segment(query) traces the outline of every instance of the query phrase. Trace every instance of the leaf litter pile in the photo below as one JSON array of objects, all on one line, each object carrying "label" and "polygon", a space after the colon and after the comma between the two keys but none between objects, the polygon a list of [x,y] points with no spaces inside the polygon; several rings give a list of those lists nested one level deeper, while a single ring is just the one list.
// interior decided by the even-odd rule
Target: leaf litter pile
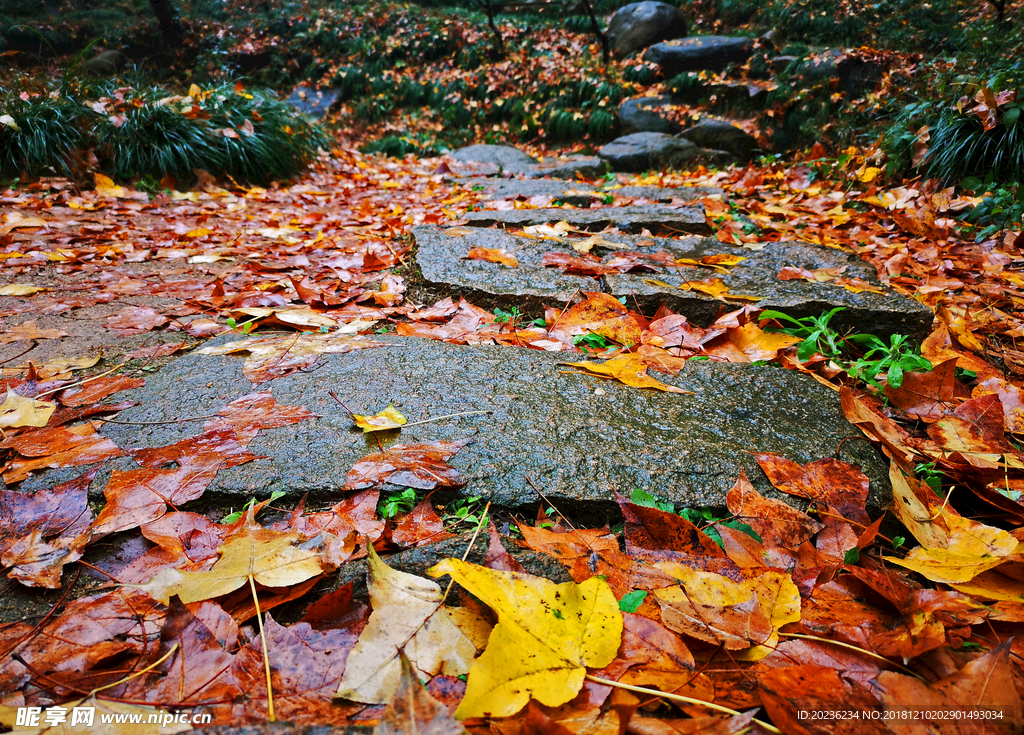
[{"label": "leaf litter pile", "polygon": [[[56,719],[59,709],[94,703],[103,712],[209,711],[215,723],[293,722],[376,725],[378,732],[503,733],[1016,732],[1022,725],[1024,643],[1014,636],[1024,616],[1024,480],[1021,330],[1020,236],[975,244],[952,217],[965,202],[925,182],[882,190],[856,161],[835,181],[814,180],[807,166],[752,167],[630,182],[666,186],[710,183],[729,195],[704,200],[718,239],[731,245],[793,239],[854,251],[875,265],[883,282],[934,307],[937,325],[912,360],[862,349],[855,364],[836,351],[827,330],[800,334],[782,317],[764,318],[750,296],[728,294],[714,279],[734,261],[708,260],[709,279],[688,284],[722,301],[720,317],[703,329],[666,309],[644,315],[595,288],[539,315],[484,310],[457,296],[424,305],[408,300],[409,225],[455,223],[477,196],[446,179],[447,165],[388,162],[337,150],[333,158],[294,186],[265,190],[204,183],[195,191],[149,196],[103,182],[87,193],[55,180],[2,194],[3,433],[0,560],[12,584],[59,591],[50,612],[0,625],[0,722],[13,727],[17,706],[35,706]],[[424,490],[464,484],[451,459],[471,440],[383,446],[353,465],[333,507],[308,509],[303,499],[274,497],[217,520],[194,509],[219,470],[260,459],[247,448],[257,434],[312,418],[304,407],[278,404],[263,384],[317,366],[325,354],[376,348],[381,328],[410,337],[565,352],[564,367],[582,380],[615,381],[622,401],[642,389],[679,391],[654,375],[679,373],[690,359],[780,363],[837,390],[845,416],[889,457],[893,497],[888,520],[867,515],[868,480],[856,467],[830,457],[803,465],[773,454],[756,455],[767,480],[805,511],[760,495],[746,476],[737,477],[723,509],[677,509],[642,491],[617,497],[622,527],[583,529],[545,503],[535,517],[456,515],[422,497],[385,514],[385,484]],[[199,352],[241,355],[253,392],[222,407],[186,439],[164,447],[122,448],[103,435],[104,422],[131,405],[116,394],[139,387],[157,361],[230,331],[234,338]],[[414,575],[388,562],[395,551],[454,538],[460,549]],[[82,558],[118,533],[139,538],[139,552],[107,572]],[[350,410],[354,426],[368,433],[413,425],[392,406],[358,406]],[[354,563],[368,570],[368,602],[345,583],[324,595],[316,585]],[[30,493],[13,487],[48,468],[81,468],[79,478]],[[610,241],[553,224],[539,235],[570,237],[581,257]],[[565,567],[556,580],[529,573],[516,558],[551,556]],[[107,353],[74,354],[76,314]],[[103,462],[131,459],[109,475],[98,507],[86,495]],[[838,273],[780,272],[853,289]],[[856,719],[806,719],[808,711],[856,713]],[[510,254],[475,253],[504,267],[518,267]],[[539,207],[551,202],[518,200],[506,206]]]}]

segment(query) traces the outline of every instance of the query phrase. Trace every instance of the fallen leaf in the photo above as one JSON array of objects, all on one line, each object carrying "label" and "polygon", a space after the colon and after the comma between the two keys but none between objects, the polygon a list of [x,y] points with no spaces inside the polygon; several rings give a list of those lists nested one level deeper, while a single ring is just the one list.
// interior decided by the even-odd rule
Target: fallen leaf
[{"label": "fallen leaf", "polygon": [[647,366],[641,357],[635,354],[622,354],[601,363],[593,362],[575,362],[558,364],[578,367],[590,374],[611,378],[619,381],[626,385],[639,388],[651,388],[667,392],[692,395],[692,392],[661,382],[647,374]]},{"label": "fallen leaf", "polygon": [[68,334],[58,329],[51,329],[39,328],[34,321],[30,321],[11,327],[5,328],[3,332],[0,332],[0,345],[18,341],[23,341],[45,339],[57,339],[68,336]]},{"label": "fallen leaf", "polygon": [[380,721],[373,731],[373,735],[407,735],[411,733],[418,735],[460,735],[465,732],[465,728],[449,714],[448,710],[440,703],[423,687],[406,657],[402,654],[401,661],[402,674],[394,697],[384,710]]},{"label": "fallen leaf", "polygon": [[112,179],[102,174],[96,173],[94,175],[96,192],[101,196],[111,198],[123,198],[128,196],[128,192],[125,188],[115,184]]},{"label": "fallen leaf", "polygon": [[387,407],[375,415],[363,415],[353,414],[352,417],[357,427],[362,429],[366,433],[377,431],[388,430],[398,428],[407,423],[407,419],[394,407],[392,402]]},{"label": "fallen leaf", "polygon": [[[176,720],[175,715],[169,711],[154,706],[126,703],[91,696],[65,703],[57,707],[46,707],[40,716],[41,727],[23,727],[16,724],[18,707],[0,705],[0,722],[18,735],[79,735],[83,730],[83,723],[72,724],[75,708],[84,708],[92,711],[88,733],[99,735],[171,735],[192,730],[192,726]],[[47,725],[47,713],[52,710],[60,710],[61,716],[59,724]],[[138,724],[130,724],[133,717],[138,717]]]},{"label": "fallen leaf", "polygon": [[446,559],[428,570],[431,576],[450,574],[455,581],[495,611],[499,621],[492,632],[483,654],[473,662],[467,683],[466,694],[455,713],[458,720],[473,717],[508,717],[522,709],[531,697],[548,706],[560,706],[575,697],[583,683],[587,667],[604,667],[614,659],[622,637],[623,623],[616,599],[605,581],[596,576],[578,585],[572,582],[557,584],[545,579],[525,574],[492,570],[455,559]]},{"label": "fallen leaf", "polygon": [[478,247],[471,248],[465,257],[467,259],[488,261],[514,268],[518,266],[518,260],[503,248],[497,249]]},{"label": "fallen leaf", "polygon": [[487,624],[467,609],[443,606],[444,594],[436,582],[389,568],[371,547],[369,562],[369,591],[373,613],[348,658],[337,696],[359,702],[384,703],[391,701],[399,687],[402,673],[400,654],[404,652],[416,675],[428,676],[440,673],[455,676],[466,674],[475,655],[483,645],[489,632]]},{"label": "fallen leaf", "polygon": [[70,427],[46,427],[27,430],[0,443],[0,449],[12,449],[21,456],[10,461],[5,467],[2,475],[5,482],[12,484],[25,480],[34,470],[91,464],[125,455],[111,440],[98,434],[92,424],[81,424]]},{"label": "fallen leaf", "polygon": [[745,472],[741,471],[740,476],[732,489],[728,492],[726,500],[729,511],[736,517],[752,527],[762,539],[771,539],[774,545],[795,549],[823,529],[824,525],[814,520],[807,515],[780,501],[766,498],[757,492],[746,476]]},{"label": "fallen leaf", "polygon": [[183,571],[170,567],[160,570],[149,583],[136,586],[166,605],[174,594],[185,604],[207,600],[227,594],[246,584],[250,580],[268,587],[279,587],[293,585],[337,568],[339,545],[336,537],[325,533],[305,540],[297,532],[285,533],[263,528],[253,522],[250,515],[237,532],[228,538],[218,552],[220,556],[210,569],[203,571]]},{"label": "fallen leaf", "polygon": [[29,284],[9,284],[0,287],[0,296],[24,296],[47,290],[46,288],[36,286]]},{"label": "fallen leaf", "polygon": [[249,352],[243,367],[243,374],[255,385],[302,370],[308,369],[324,354],[344,354],[355,350],[390,346],[385,343],[362,337],[330,333],[326,334],[301,333],[280,337],[251,338],[198,349],[196,354],[225,355]]},{"label": "fallen leaf", "polygon": [[462,485],[463,481],[457,470],[447,464],[447,460],[472,441],[472,438],[456,441],[440,441],[409,445],[394,445],[385,451],[372,454],[358,461],[347,474],[344,490],[356,490],[380,485],[384,483],[420,489],[432,489],[439,486],[453,487]]},{"label": "fallen leaf", "polygon": [[18,428],[23,427],[45,427],[56,408],[56,404],[21,396],[8,389],[4,402],[0,404],[0,427]]}]

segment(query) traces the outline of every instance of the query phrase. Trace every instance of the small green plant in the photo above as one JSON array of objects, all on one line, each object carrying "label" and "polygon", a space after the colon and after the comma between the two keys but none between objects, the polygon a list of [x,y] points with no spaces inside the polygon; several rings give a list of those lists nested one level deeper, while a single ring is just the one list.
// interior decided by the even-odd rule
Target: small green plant
[{"label": "small green plant", "polygon": [[905,372],[926,372],[932,369],[932,363],[919,354],[919,348],[912,344],[907,335],[893,334],[887,344],[875,335],[852,335],[846,339],[867,350],[848,369],[850,375],[867,383],[879,390],[883,386],[877,381],[878,376],[885,373],[888,386],[895,388],[901,387]]},{"label": "small green plant", "polygon": [[893,550],[897,550],[903,546],[906,542],[906,538],[902,536],[894,536],[892,540],[892,546]]},{"label": "small green plant", "polygon": [[802,338],[797,354],[798,359],[805,363],[816,352],[829,359],[841,357],[843,337],[828,324],[836,314],[845,307],[836,307],[825,314],[813,317],[796,318],[775,310],[761,311],[760,319],[774,319],[791,325],[777,330],[783,333]]},{"label": "small green plant", "polygon": [[493,313],[495,314],[494,322],[498,324],[509,324],[514,327],[515,324],[522,316],[521,310],[517,306],[513,306],[508,312],[499,307],[495,308]]},{"label": "small green plant", "polygon": [[652,507],[670,513],[674,512],[674,504],[659,500],[657,497],[641,489],[638,488],[633,490],[630,500],[633,504],[645,507]]},{"label": "small green plant", "polygon": [[976,177],[967,177],[961,184],[964,189],[982,197],[982,201],[964,213],[961,220],[976,227],[975,240],[981,242],[993,237],[1002,230],[1009,228],[1019,229],[1024,218],[1024,185],[1018,182],[995,184],[994,172],[990,172],[984,180]]},{"label": "small green plant", "polygon": [[[235,522],[241,518],[248,510],[254,506],[255,502],[255,498],[252,498],[239,510],[228,514],[223,517],[221,523],[224,524],[230,524]],[[268,502],[273,502],[287,494],[283,491],[274,491],[271,495]]]},{"label": "small green plant", "polygon": [[718,545],[724,548],[724,543],[719,533],[713,526],[717,524],[740,531],[750,536],[759,542],[763,540],[750,525],[736,519],[725,516],[719,516],[713,508],[704,507],[702,508],[685,508],[680,510],[678,514],[693,523]]},{"label": "small green plant", "polygon": [[384,519],[393,519],[399,515],[409,512],[415,507],[417,499],[416,492],[413,488],[407,488],[403,491],[389,494],[383,498],[379,508],[379,512]]},{"label": "small green plant", "polygon": [[943,472],[937,470],[934,462],[928,463],[920,463],[915,466],[915,473],[919,480],[929,487],[938,497],[943,497],[942,488],[945,476]]},{"label": "small green plant", "polygon": [[646,599],[648,592],[644,590],[635,590],[625,594],[619,601],[619,607],[622,612],[635,613]]},{"label": "small green plant", "polygon": [[484,502],[481,496],[474,496],[470,498],[457,500],[445,508],[445,513],[441,520],[448,526],[457,526],[463,524],[474,526],[480,524],[486,516],[483,511]]},{"label": "small green plant", "polygon": [[603,351],[615,345],[602,335],[591,332],[573,337],[573,344],[586,353]]},{"label": "small green plant", "polygon": [[244,335],[247,335],[255,328],[256,324],[257,318],[241,323],[237,322],[233,316],[226,319],[226,326],[232,330],[236,331]]}]

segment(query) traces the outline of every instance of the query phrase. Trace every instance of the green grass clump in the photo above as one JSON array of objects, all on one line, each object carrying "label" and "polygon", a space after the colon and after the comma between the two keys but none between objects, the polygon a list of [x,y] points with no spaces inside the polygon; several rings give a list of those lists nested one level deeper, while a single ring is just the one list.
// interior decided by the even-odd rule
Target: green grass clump
[{"label": "green grass clump", "polygon": [[6,115],[0,133],[0,173],[5,176],[74,173],[76,154],[93,148],[103,170],[120,181],[149,175],[158,179],[168,174],[180,179],[191,179],[195,168],[259,184],[292,178],[330,143],[325,131],[294,111],[271,92],[246,91],[227,84],[204,90],[193,88],[190,95],[174,95],[159,87],[126,88],[110,83],[96,87],[71,80],[50,91],[11,90],[0,101],[0,115]]},{"label": "green grass clump", "polygon": [[88,110],[58,89],[51,94],[35,94],[22,99],[21,90],[10,88],[0,96],[0,176],[15,176],[24,171],[42,174],[70,175],[74,169],[73,152],[83,149],[84,136],[82,119]]}]

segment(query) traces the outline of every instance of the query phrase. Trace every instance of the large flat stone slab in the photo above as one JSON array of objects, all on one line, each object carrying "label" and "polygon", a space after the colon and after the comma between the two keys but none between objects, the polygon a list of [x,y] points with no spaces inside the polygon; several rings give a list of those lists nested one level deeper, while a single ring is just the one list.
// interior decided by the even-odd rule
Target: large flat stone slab
[{"label": "large flat stone slab", "polygon": [[[292,501],[307,493],[317,503],[340,498],[347,472],[355,462],[378,450],[376,439],[357,430],[347,414],[327,393],[331,389],[356,413],[375,413],[391,401],[411,422],[460,412],[490,410],[489,415],[464,415],[380,436],[384,444],[474,438],[451,462],[467,481],[461,494],[480,495],[504,507],[535,505],[539,500],[530,481],[568,512],[600,514],[614,506],[614,491],[628,494],[638,487],[683,506],[720,506],[742,469],[761,492],[779,499],[749,452],[773,452],[802,463],[833,456],[841,440],[859,432],[843,418],[837,395],[806,376],[776,367],[691,361],[678,377],[660,376],[664,381],[693,392],[693,396],[633,388],[602,379],[567,373],[561,362],[582,357],[500,346],[461,347],[435,341],[384,336],[390,347],[326,356],[320,369],[277,379],[263,385],[280,403],[302,405],[321,416],[303,423],[262,432],[248,447],[252,452],[269,457],[219,472],[202,501],[238,505],[245,499],[282,489]],[[120,420],[153,422],[215,413],[226,403],[254,390],[242,375],[242,357],[193,355],[182,357],[152,376],[130,397],[141,404],[121,414]],[[169,423],[144,425],[107,424],[102,431],[121,446],[160,447],[196,433],[196,424]],[[887,470],[877,451],[864,442],[846,442],[842,458],[860,464],[872,479],[877,505],[884,494]]]},{"label": "large flat stone slab", "polygon": [[605,207],[592,209],[548,208],[499,211],[487,211],[469,212],[463,216],[470,226],[489,227],[496,224],[505,227],[519,227],[564,221],[577,228],[589,231],[599,231],[613,226],[625,232],[638,233],[646,229],[652,232],[666,231],[679,234],[710,234],[711,230],[707,223],[703,206],[688,206],[673,208],[650,205],[634,205],[621,207]]},{"label": "large flat stone slab", "polygon": [[[542,246],[558,244],[514,236],[503,230],[479,228],[468,234],[454,236],[439,228],[423,226],[412,229],[417,245],[416,258],[424,280],[433,286],[460,293],[478,306],[490,308],[512,304],[536,307],[567,302],[576,291],[601,289],[593,278],[568,275],[557,269],[543,267],[542,256],[553,248]],[[515,267],[479,260],[465,259],[470,250],[477,247],[506,250],[517,258],[519,265]]]},{"label": "large flat stone slab", "polygon": [[[687,282],[721,278],[731,295],[760,297],[755,303],[762,308],[780,310],[795,317],[817,316],[836,307],[845,307],[830,322],[841,331],[870,332],[884,337],[899,332],[921,340],[930,332],[933,315],[929,308],[913,300],[893,293],[854,292],[836,284],[795,280],[780,281],[777,277],[781,269],[788,266],[812,271],[822,268],[846,268],[842,275],[881,288],[873,268],[854,255],[798,242],[769,243],[757,252],[724,244],[710,238],[665,239],[620,235],[604,235],[604,240],[624,244],[625,250],[649,253],[666,251],[676,259],[699,260],[706,256],[725,254],[746,258],[724,273],[705,267],[681,265],[654,273],[607,274],[601,279],[563,274],[560,269],[542,266],[545,252],[573,253],[570,239],[558,240],[528,238],[489,228],[467,233],[465,227],[452,230],[456,235],[436,227],[417,227],[412,230],[418,246],[416,257],[426,282],[463,295],[483,307],[565,303],[577,289],[584,291],[603,290],[640,307],[643,312],[652,316],[662,304],[702,327],[712,323],[723,308],[734,309],[751,301],[743,300],[721,301],[697,290],[680,288]],[[518,258],[519,266],[514,268],[491,262],[463,259],[472,247],[503,248]],[[599,247],[593,251],[607,261],[619,251]]]}]

